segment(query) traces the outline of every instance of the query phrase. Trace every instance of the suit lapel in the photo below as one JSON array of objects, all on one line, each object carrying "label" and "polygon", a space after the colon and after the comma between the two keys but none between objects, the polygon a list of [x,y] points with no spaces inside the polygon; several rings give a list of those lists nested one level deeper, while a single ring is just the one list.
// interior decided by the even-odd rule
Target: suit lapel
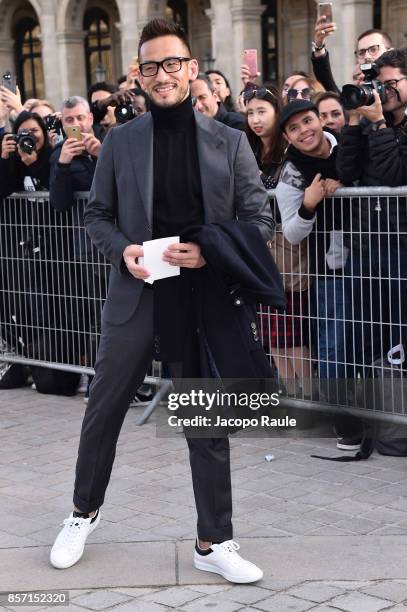
[{"label": "suit lapel", "polygon": [[150,112],[135,120],[131,129],[128,129],[127,134],[129,149],[131,157],[130,161],[134,172],[139,192],[150,226],[152,226],[153,198],[153,122]]},{"label": "suit lapel", "polygon": [[228,195],[230,187],[230,172],[228,161],[225,139],[221,133],[218,125],[216,121],[210,120],[195,110],[195,115],[197,127],[197,145],[204,205],[205,217],[205,222],[214,222],[225,218],[225,214],[228,209]]}]

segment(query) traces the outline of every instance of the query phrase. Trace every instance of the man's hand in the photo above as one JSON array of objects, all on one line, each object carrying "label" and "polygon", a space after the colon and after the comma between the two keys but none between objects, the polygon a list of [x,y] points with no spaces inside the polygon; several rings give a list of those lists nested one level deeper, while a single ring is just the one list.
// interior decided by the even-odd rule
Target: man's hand
[{"label": "man's hand", "polygon": [[[316,20],[314,32],[314,41],[317,46],[320,46],[325,43],[326,38],[336,30],[336,22],[327,22],[326,17],[322,16]],[[322,51],[317,51],[313,54],[317,57],[326,53],[325,49],[320,50]]]},{"label": "man's hand", "polygon": [[367,119],[372,122],[376,122],[384,119],[382,104],[379,95],[376,90],[373,90],[374,104],[367,106],[362,106],[357,109],[360,115],[361,115]]},{"label": "man's hand", "polygon": [[85,147],[83,141],[80,141],[74,138],[69,138],[65,140],[65,141],[61,149],[61,153],[60,155],[59,162],[63,164],[70,164],[75,156],[82,154],[85,150]]},{"label": "man's hand", "polygon": [[200,246],[194,243],[177,243],[170,245],[163,254],[163,260],[166,261],[172,265],[189,268],[200,268],[207,264],[202,256]]},{"label": "man's hand", "polygon": [[116,106],[125,105],[134,101],[135,95],[130,91],[126,90],[118,91],[106,98],[97,102],[98,107],[103,111],[106,111],[109,106],[116,107]]},{"label": "man's hand", "polygon": [[321,178],[321,174],[319,172],[314,178],[310,186],[305,189],[303,203],[305,208],[312,212],[316,209],[317,206],[320,202],[325,196],[325,181]]},{"label": "man's hand", "polygon": [[9,159],[10,154],[16,152],[17,147],[16,143],[12,134],[6,134],[3,138],[2,142],[1,153],[1,158],[5,159]]},{"label": "man's hand", "polygon": [[83,142],[85,149],[89,154],[93,156],[98,157],[101,146],[101,142],[92,134],[88,133],[82,133],[83,139],[82,143]]},{"label": "man's hand", "polygon": [[348,111],[349,118],[348,125],[351,126],[358,126],[360,122],[360,118],[359,109],[353,109]]},{"label": "man's hand", "polygon": [[21,160],[26,166],[30,166],[32,164],[37,161],[38,157],[37,152],[38,151],[34,150],[30,154],[25,152],[19,147],[18,148],[18,152]]},{"label": "man's hand", "polygon": [[21,101],[21,97],[20,92],[18,86],[16,86],[16,93],[11,92],[9,89],[3,86],[0,86],[0,97],[1,101],[5,104],[10,111],[14,111],[18,114],[24,110],[24,108]]},{"label": "man's hand", "polygon": [[138,258],[143,257],[144,253],[141,245],[132,244],[126,247],[123,253],[123,259],[127,268],[131,275],[137,279],[144,280],[150,276],[150,272],[144,267],[138,264]]},{"label": "man's hand", "polygon": [[325,197],[327,197],[332,196],[338,188],[343,187],[343,186],[340,181],[338,181],[334,179],[325,179]]}]

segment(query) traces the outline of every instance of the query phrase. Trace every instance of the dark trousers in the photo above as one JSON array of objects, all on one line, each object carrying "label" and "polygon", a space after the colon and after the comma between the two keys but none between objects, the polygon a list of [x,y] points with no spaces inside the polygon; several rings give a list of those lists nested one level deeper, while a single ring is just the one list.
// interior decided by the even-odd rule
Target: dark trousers
[{"label": "dark trousers", "polygon": [[[103,504],[115,456],[117,441],[130,402],[141,383],[152,360],[153,332],[153,291],[145,289],[136,311],[127,323],[119,326],[103,323],[94,376],[90,390],[89,400],[83,421],[79,447],[73,500],[76,507],[85,512],[92,512]],[[229,447],[228,439],[204,439],[188,438],[193,486],[198,517],[198,538],[219,543],[232,538],[232,526],[231,522],[232,508]],[[170,365],[171,376],[178,375],[179,369],[174,370]]]}]

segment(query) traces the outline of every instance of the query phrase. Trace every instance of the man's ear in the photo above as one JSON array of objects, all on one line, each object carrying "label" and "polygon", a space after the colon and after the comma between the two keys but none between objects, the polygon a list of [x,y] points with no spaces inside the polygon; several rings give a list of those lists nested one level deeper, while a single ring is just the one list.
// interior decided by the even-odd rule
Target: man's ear
[{"label": "man's ear", "polygon": [[198,61],[194,58],[189,61],[188,71],[189,69],[189,80],[192,81],[196,80],[196,78],[199,72],[199,66]]},{"label": "man's ear", "polygon": [[221,100],[217,93],[215,92],[213,92],[213,95],[218,103],[222,102],[221,101]]}]

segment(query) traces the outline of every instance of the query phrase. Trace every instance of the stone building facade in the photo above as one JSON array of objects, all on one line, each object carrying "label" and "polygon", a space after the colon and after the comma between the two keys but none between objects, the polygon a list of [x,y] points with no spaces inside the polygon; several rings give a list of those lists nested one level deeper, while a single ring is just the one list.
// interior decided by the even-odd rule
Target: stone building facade
[{"label": "stone building facade", "polygon": [[[229,75],[234,92],[240,89],[239,70],[243,48],[257,48],[263,75],[274,80],[294,69],[310,70],[310,45],[316,12],[316,0],[0,0],[0,74],[10,69],[16,74],[24,97],[46,97],[58,105],[63,98],[73,94],[85,94],[89,84],[101,79],[114,80],[124,73],[136,54],[138,37],[144,24],[153,17],[160,16],[177,19],[186,26],[194,56],[198,58],[203,68],[217,67]],[[354,43],[357,33],[374,26],[388,30],[398,47],[407,44],[407,0],[333,0],[333,13],[339,29],[329,41],[334,73],[339,84],[349,81],[354,63]]]}]

